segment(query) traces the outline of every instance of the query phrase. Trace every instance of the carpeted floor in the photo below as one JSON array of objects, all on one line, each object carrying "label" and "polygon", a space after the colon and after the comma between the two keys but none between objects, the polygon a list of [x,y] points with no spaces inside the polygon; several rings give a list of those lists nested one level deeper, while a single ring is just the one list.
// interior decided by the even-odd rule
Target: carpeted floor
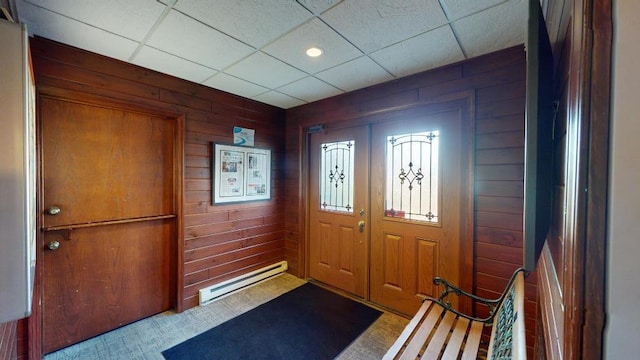
[{"label": "carpeted floor", "polygon": [[366,330],[383,312],[330,291],[311,283],[306,283],[274,299],[163,352],[164,357],[169,360],[190,360],[194,359],[209,360],[227,359],[280,360],[328,360],[333,359]]},{"label": "carpeted floor", "polygon": [[[179,314],[172,312],[165,312],[47,355],[44,360],[55,360],[90,359],[94,360],[149,359],[163,360],[161,352],[270,300],[305,283],[305,281],[289,274],[283,274],[267,281],[243,290],[203,307],[196,307]],[[336,358],[346,360],[380,359],[402,331],[408,320],[402,317],[385,312],[358,338]]]}]

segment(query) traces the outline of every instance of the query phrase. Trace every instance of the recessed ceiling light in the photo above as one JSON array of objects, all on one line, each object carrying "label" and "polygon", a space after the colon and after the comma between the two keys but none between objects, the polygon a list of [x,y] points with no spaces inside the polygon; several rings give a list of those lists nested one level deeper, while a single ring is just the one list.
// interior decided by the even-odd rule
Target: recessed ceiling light
[{"label": "recessed ceiling light", "polygon": [[321,55],[322,55],[323,51],[321,48],[316,47],[312,47],[306,50],[306,54],[311,57],[317,57]]}]

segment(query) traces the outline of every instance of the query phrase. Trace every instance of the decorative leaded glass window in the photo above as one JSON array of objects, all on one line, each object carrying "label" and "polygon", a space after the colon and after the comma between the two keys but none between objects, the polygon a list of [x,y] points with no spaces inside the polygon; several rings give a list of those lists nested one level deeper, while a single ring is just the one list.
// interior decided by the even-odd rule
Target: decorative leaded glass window
[{"label": "decorative leaded glass window", "polygon": [[386,177],[385,216],[436,223],[440,222],[439,215],[439,131],[431,131],[409,134],[388,136],[386,144]]},{"label": "decorative leaded glass window", "polygon": [[321,144],[320,154],[320,205],[322,210],[328,210],[353,213],[353,207],[354,165],[354,150],[355,140],[345,141]]}]

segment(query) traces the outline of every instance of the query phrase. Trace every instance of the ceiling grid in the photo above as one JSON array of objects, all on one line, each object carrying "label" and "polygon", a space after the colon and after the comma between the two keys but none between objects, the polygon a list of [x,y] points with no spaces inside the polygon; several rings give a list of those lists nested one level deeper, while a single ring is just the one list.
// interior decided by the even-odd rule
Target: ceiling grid
[{"label": "ceiling grid", "polygon": [[[524,43],[526,16],[525,0],[244,0],[82,0],[16,0],[18,20],[27,24],[30,34],[44,37],[217,89],[286,109],[423,71]],[[318,58],[306,57],[305,50],[312,46],[320,47],[324,53]]]}]

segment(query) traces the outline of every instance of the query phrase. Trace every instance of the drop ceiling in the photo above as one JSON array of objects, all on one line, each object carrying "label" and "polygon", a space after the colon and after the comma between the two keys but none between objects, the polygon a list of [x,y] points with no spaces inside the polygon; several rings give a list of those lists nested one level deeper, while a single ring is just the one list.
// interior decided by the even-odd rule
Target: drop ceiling
[{"label": "drop ceiling", "polygon": [[[37,35],[207,86],[286,109],[510,47],[524,43],[526,17],[526,0],[219,0],[15,0],[18,20],[27,24],[30,35]],[[323,49],[323,55],[317,58],[309,58],[305,52],[311,45]]]}]

